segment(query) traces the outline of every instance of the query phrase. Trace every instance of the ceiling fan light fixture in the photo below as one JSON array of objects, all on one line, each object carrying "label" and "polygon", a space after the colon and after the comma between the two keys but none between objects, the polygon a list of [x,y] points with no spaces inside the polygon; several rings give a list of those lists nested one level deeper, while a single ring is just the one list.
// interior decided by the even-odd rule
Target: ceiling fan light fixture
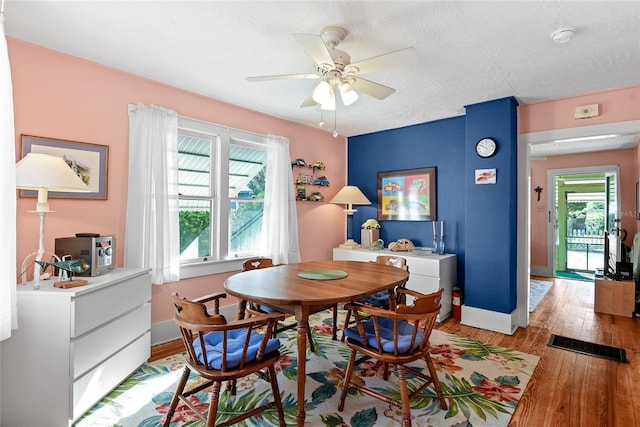
[{"label": "ceiling fan light fixture", "polygon": [[330,84],[325,80],[323,80],[317,85],[312,94],[312,99],[317,103],[322,105],[331,97],[331,93],[332,89]]},{"label": "ceiling fan light fixture", "polygon": [[346,107],[352,104],[358,99],[358,94],[351,86],[348,82],[344,82],[339,85],[339,88],[343,103]]},{"label": "ceiling fan light fixture", "polygon": [[334,111],[336,108],[336,103],[335,96],[330,96],[325,102],[321,104],[321,109],[323,110],[327,110]]}]

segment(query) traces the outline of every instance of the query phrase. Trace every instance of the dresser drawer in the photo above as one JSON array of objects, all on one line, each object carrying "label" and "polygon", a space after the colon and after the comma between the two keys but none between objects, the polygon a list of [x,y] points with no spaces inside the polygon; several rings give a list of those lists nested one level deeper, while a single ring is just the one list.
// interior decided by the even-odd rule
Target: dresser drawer
[{"label": "dresser drawer", "polygon": [[144,274],[110,286],[74,298],[71,304],[71,337],[76,338],[108,321],[121,315],[146,302],[150,301],[151,297],[150,274]]},{"label": "dresser drawer", "polygon": [[350,249],[333,249],[333,259],[336,260],[361,261],[375,261],[378,253],[374,251],[357,251]]},{"label": "dresser drawer", "polygon": [[72,379],[77,378],[133,341],[137,338],[150,330],[151,308],[150,303],[146,303],[132,311],[71,342],[72,372]]},{"label": "dresser drawer", "polygon": [[71,384],[72,406],[71,419],[75,420],[79,417],[124,380],[148,359],[150,352],[150,332],[148,332],[92,370]]},{"label": "dresser drawer", "polygon": [[409,278],[406,285],[407,288],[426,294],[432,293],[437,291],[440,287],[440,282],[439,278],[435,277],[431,277],[415,274],[410,271]]},{"label": "dresser drawer", "polygon": [[431,259],[426,256],[422,257],[407,257],[407,263],[409,270],[410,274],[414,274],[418,275],[434,277],[436,278],[440,277],[440,273],[441,263],[439,259],[435,258]]}]

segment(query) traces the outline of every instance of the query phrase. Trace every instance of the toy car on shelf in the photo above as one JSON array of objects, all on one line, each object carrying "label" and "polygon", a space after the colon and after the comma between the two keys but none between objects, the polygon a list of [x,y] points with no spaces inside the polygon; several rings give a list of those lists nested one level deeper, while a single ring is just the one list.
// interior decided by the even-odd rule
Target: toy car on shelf
[{"label": "toy car on shelf", "polygon": [[317,185],[330,187],[330,183],[328,180],[325,176],[321,176],[313,181],[312,184]]},{"label": "toy car on shelf", "polygon": [[311,167],[315,170],[324,170],[325,168],[325,164],[322,162],[316,162],[311,165]]},{"label": "toy car on shelf", "polygon": [[312,201],[324,201],[324,196],[319,192],[313,192],[308,198],[307,196],[307,200]]},{"label": "toy car on shelf", "polygon": [[379,229],[381,228],[380,225],[377,220],[373,219],[368,219],[361,225],[361,229]]},{"label": "toy car on shelf", "polygon": [[410,240],[406,238],[401,238],[395,242],[391,242],[388,247],[391,251],[408,251],[414,248],[415,247],[414,243]]},{"label": "toy car on shelf", "polygon": [[307,164],[304,159],[300,158],[298,158],[291,162],[292,167],[293,166],[298,166],[307,167]]}]

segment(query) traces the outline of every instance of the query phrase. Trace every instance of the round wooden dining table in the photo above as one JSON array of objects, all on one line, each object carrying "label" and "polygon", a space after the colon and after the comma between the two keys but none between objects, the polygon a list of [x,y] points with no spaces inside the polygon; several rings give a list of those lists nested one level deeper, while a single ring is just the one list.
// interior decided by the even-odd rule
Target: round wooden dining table
[{"label": "round wooden dining table", "polygon": [[303,426],[305,419],[306,347],[309,315],[336,304],[357,300],[384,290],[391,290],[407,281],[409,273],[403,269],[372,262],[350,261],[335,261],[329,260],[286,264],[273,267],[246,271],[230,276],[223,285],[227,293],[240,299],[239,316],[244,316],[246,300],[276,308],[281,308],[284,313],[294,313],[297,323],[297,411],[296,418],[297,426]]}]

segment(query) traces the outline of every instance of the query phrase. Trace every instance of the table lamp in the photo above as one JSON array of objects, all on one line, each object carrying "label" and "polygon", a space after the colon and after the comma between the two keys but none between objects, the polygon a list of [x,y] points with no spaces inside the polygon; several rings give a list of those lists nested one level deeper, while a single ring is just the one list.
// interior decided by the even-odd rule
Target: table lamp
[{"label": "table lamp", "polygon": [[[37,190],[38,196],[36,210],[31,212],[37,212],[40,218],[39,241],[38,251],[27,256],[23,264],[22,273],[24,273],[26,262],[35,255],[35,261],[41,261],[45,252],[44,243],[44,226],[46,213],[55,211],[49,210],[48,199],[48,191],[81,192],[89,192],[90,190],[82,180],[69,166],[62,157],[33,152],[28,154],[16,164],[16,189]],[[34,268],[33,289],[40,289],[40,265],[34,262]]]},{"label": "table lamp", "polygon": [[372,204],[370,202],[357,186],[345,186],[331,199],[330,203],[341,204],[346,204],[348,208],[344,210],[347,214],[347,240],[338,246],[341,248],[347,248],[352,249],[361,247],[353,239],[353,215],[357,210],[353,209],[353,204],[365,205]]}]

